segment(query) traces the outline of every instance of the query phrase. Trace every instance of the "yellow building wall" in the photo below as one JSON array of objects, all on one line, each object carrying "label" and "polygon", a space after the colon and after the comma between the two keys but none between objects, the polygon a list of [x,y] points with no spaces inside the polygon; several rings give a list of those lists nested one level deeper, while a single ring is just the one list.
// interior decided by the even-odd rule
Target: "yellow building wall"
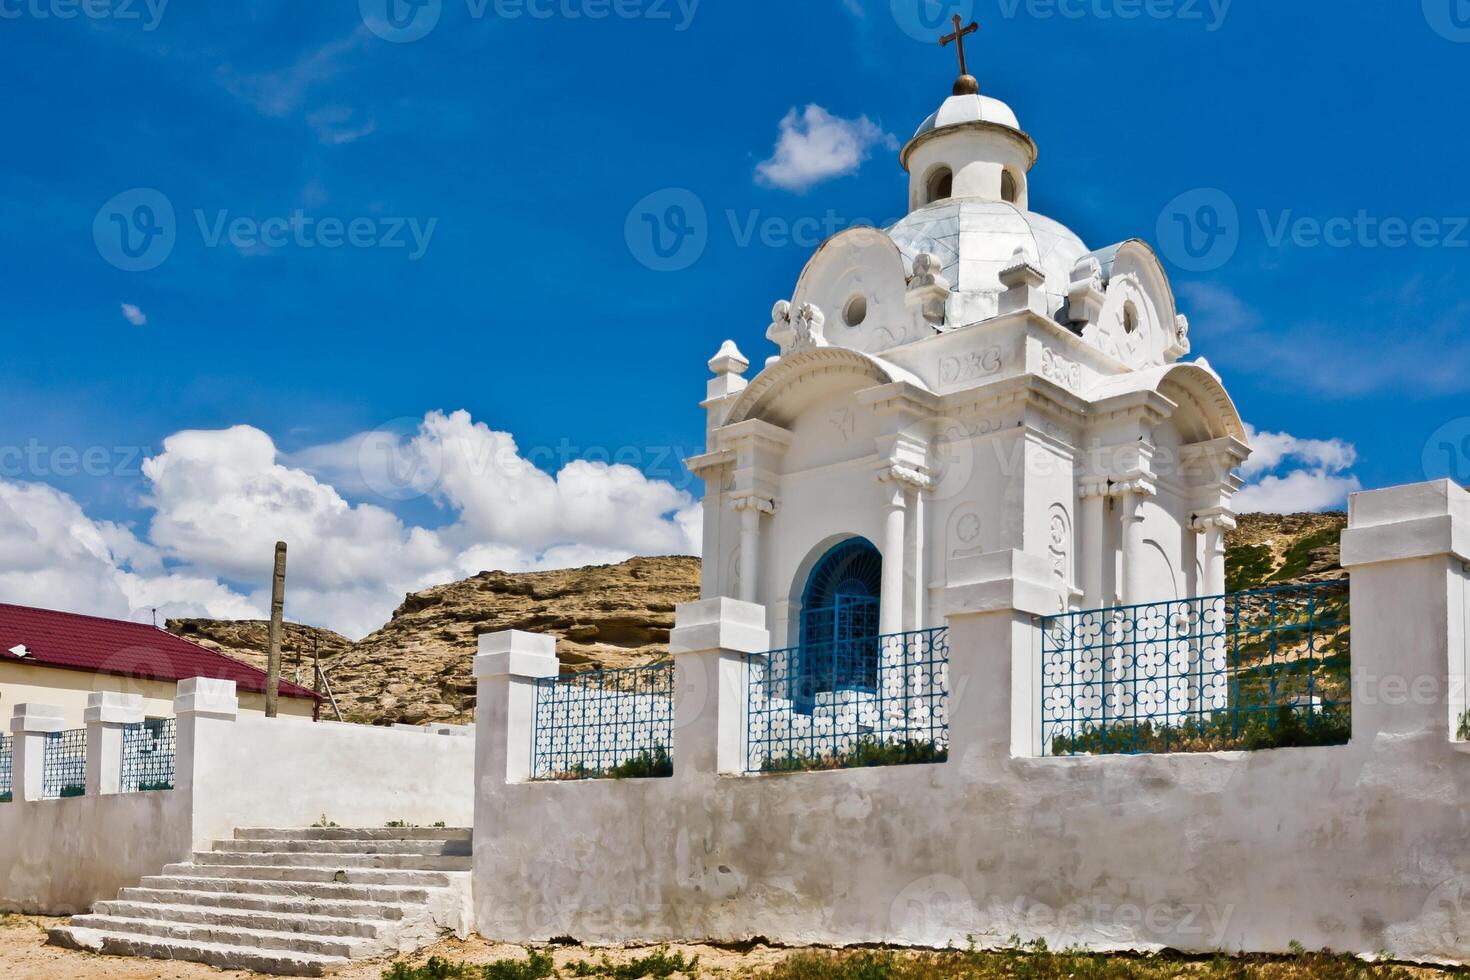
[{"label": "yellow building wall", "polygon": [[[143,695],[145,717],[172,717],[177,683],[8,662],[0,663],[0,726],[8,733],[8,722],[17,704],[32,702],[62,707],[66,728],[84,728],[84,711],[89,693],[108,692]],[[312,717],[313,705],[309,699],[282,696],[278,701],[281,716]],[[238,696],[241,712],[264,713],[264,694],[241,691]]]}]

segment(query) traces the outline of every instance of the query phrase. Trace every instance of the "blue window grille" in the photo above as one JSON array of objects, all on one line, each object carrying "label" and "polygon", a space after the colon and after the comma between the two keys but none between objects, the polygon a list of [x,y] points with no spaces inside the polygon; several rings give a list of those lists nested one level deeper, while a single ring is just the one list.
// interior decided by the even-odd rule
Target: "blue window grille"
[{"label": "blue window grille", "polygon": [[76,729],[46,734],[43,762],[43,796],[48,799],[84,795],[86,783],[86,729]]},{"label": "blue window grille", "polygon": [[1344,744],[1351,732],[1349,587],[1347,581],[1333,581],[1150,604],[1063,614],[1043,620],[1041,679],[1041,751],[1046,755],[1192,752]]},{"label": "blue window grille", "polygon": [[672,757],[674,672],[672,662],[641,667],[598,671],[537,680],[532,776],[536,779],[566,779],[660,777],[673,775]]},{"label": "blue window grille", "polygon": [[948,632],[946,627],[884,636],[867,636],[802,646],[746,656],[746,769],[751,772],[803,771],[946,761],[948,753]]},{"label": "blue window grille", "polygon": [[123,729],[120,791],[126,793],[174,789],[176,745],[176,723],[174,718],[162,719],[150,719],[140,724],[127,726]]},{"label": "blue window grille", "polygon": [[0,802],[10,802],[12,798],[13,747],[13,736],[2,736],[0,740]]},{"label": "blue window grille", "polygon": [[877,679],[879,621],[882,557],[876,548],[865,539],[853,538],[830,548],[814,566],[803,592],[799,641],[792,673],[813,680],[817,686],[799,691],[796,709],[807,714],[815,708],[817,694],[829,692],[876,691]]}]

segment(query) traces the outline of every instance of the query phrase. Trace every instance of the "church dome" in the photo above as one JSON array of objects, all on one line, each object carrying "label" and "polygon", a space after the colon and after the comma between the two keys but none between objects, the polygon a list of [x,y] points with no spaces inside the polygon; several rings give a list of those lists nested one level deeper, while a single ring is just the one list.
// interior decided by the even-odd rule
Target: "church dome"
[{"label": "church dome", "polygon": [[1009,203],[973,198],[952,198],[920,208],[886,230],[910,266],[919,253],[936,255],[943,267],[943,274],[957,292],[997,294],[1001,291],[1000,272],[1014,264],[1017,248],[1025,251],[1031,262],[1044,271],[1049,310],[1055,314],[1065,302],[1074,265],[1090,250],[1076,234],[1059,222]]},{"label": "church dome", "polygon": [[1003,126],[1021,132],[1021,126],[1013,110],[1005,103],[997,99],[977,94],[963,94],[949,97],[941,106],[922,123],[914,135],[915,139],[942,128],[973,123],[989,123]]}]

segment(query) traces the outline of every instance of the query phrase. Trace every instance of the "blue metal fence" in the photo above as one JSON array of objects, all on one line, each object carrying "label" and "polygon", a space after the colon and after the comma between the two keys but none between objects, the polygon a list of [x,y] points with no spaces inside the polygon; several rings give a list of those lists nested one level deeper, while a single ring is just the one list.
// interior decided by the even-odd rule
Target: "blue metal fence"
[{"label": "blue metal fence", "polygon": [[1167,602],[1063,614],[1043,621],[1041,677],[1041,749],[1047,755],[1191,752],[1345,743],[1351,733],[1349,583],[1334,581]]},{"label": "blue metal fence", "polygon": [[948,750],[948,629],[936,629],[806,645],[747,656],[746,739],[746,770],[753,772],[800,771],[946,761]]},{"label": "blue metal fence", "polygon": [[672,776],[672,753],[674,672],[672,662],[642,667],[600,671],[540,679],[537,683],[532,775],[536,779],[573,779]]},{"label": "blue metal fence", "polygon": [[48,799],[84,795],[86,783],[86,729],[75,729],[47,734],[43,759],[43,796]]},{"label": "blue metal fence", "polygon": [[0,802],[10,802],[12,798],[13,747],[13,736],[0,736]]},{"label": "blue metal fence", "polygon": [[123,729],[120,791],[126,793],[145,791],[167,790],[174,789],[176,744],[176,723],[174,718],[147,721],[140,724],[127,726]]}]

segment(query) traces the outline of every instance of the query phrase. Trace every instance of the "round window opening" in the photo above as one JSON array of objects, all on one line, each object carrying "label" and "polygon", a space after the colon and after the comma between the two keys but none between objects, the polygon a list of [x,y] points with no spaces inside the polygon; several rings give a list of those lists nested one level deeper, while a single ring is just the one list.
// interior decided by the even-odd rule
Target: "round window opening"
[{"label": "round window opening", "polygon": [[865,296],[858,295],[851,298],[844,309],[843,317],[846,324],[850,327],[856,327],[865,321],[868,311],[868,304]]}]

